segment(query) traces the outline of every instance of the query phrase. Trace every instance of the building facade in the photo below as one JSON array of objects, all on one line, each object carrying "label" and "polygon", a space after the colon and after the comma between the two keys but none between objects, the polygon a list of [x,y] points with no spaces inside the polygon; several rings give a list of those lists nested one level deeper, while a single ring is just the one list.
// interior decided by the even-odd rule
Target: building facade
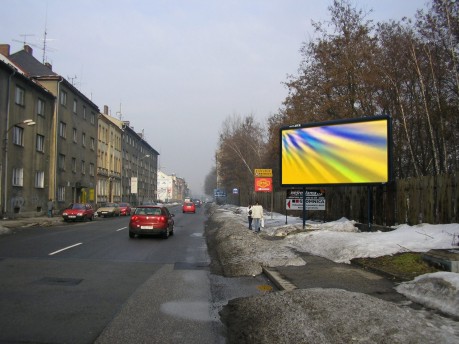
[{"label": "building facade", "polygon": [[138,205],[156,201],[157,197],[157,185],[158,159],[159,153],[148,144],[144,139],[144,133],[136,133],[133,127],[131,127],[129,122],[123,121],[122,128],[123,132],[122,147],[123,151],[122,178],[122,197],[123,201]]},{"label": "building facade", "polygon": [[56,98],[53,116],[52,131],[52,140],[50,149],[51,157],[49,165],[50,177],[49,187],[51,198],[56,201],[57,207],[61,209],[74,202],[95,203],[97,151],[97,125],[99,109],[95,104],[64,78],[53,71],[51,65],[39,62],[33,55],[33,51],[29,46],[24,46],[24,50],[12,54],[8,57],[26,72],[31,79],[39,83],[53,94]]},{"label": "building facade", "polygon": [[157,200],[158,153],[145,139],[144,133],[136,133],[128,122],[116,119],[108,114],[108,107],[104,107],[104,113],[100,113],[99,108],[70,82],[53,71],[50,63],[43,64],[34,58],[32,49],[27,45],[20,51],[10,55],[9,45],[0,45],[0,115],[2,147],[2,161],[0,167],[0,201],[3,217],[11,213],[29,216],[46,213],[46,204],[50,198],[55,202],[55,212],[59,212],[71,203],[92,203],[95,207],[106,202],[129,202],[135,205]]},{"label": "building facade", "polygon": [[96,193],[97,197],[96,202],[98,206],[107,202],[113,202],[117,203],[121,202],[121,177],[122,155],[122,130],[108,114],[108,107],[104,105],[104,113],[99,114],[98,131],[97,176],[97,188]]},{"label": "building facade", "polygon": [[32,80],[8,58],[9,54],[9,45],[0,45],[0,121],[2,149],[0,175],[0,199],[2,218],[14,217],[18,214],[33,216],[46,210],[48,199],[52,197],[49,193],[49,164],[52,158],[51,151],[53,112],[56,97],[38,83]]}]

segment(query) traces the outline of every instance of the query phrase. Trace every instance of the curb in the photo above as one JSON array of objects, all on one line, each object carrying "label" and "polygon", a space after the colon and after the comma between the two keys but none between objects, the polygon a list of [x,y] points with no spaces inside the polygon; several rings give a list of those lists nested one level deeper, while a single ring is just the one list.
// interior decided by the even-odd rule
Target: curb
[{"label": "curb", "polygon": [[267,277],[279,290],[286,291],[292,291],[296,289],[298,289],[298,287],[293,284],[282,277],[277,271],[271,270],[265,267],[261,267],[263,272]]}]

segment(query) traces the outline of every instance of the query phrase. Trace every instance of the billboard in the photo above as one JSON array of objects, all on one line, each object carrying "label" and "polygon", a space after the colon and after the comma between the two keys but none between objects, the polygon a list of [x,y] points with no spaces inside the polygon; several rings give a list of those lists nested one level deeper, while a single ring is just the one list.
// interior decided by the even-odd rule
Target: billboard
[{"label": "billboard", "polygon": [[319,186],[351,184],[376,184],[387,183],[391,176],[391,127],[390,116],[376,116],[356,119],[307,124],[299,124],[280,128],[280,177],[282,186],[315,185]]}]

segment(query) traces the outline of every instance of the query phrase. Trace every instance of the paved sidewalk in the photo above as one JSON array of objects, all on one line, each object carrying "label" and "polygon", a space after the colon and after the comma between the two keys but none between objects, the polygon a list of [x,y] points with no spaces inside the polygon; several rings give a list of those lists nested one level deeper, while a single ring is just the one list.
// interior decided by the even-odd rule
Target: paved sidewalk
[{"label": "paved sidewalk", "polygon": [[298,253],[307,264],[303,266],[286,266],[271,268],[265,268],[264,273],[279,289],[284,290],[319,288],[336,288],[354,292],[358,292],[370,295],[387,301],[398,302],[404,301],[407,299],[395,290],[396,282],[393,281],[383,276],[363,269],[354,265],[337,263],[321,257],[309,255],[304,253]]},{"label": "paved sidewalk", "polygon": [[0,229],[4,228],[8,229],[19,228],[39,226],[45,227],[65,224],[62,217],[57,215],[50,218],[46,216],[32,217],[23,218],[7,219],[0,219]]}]

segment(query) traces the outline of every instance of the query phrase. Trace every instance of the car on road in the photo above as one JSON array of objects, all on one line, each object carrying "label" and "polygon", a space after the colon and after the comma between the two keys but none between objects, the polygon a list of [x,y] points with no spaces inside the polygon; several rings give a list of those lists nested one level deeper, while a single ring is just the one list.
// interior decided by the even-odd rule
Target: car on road
[{"label": "car on road", "polygon": [[184,202],[182,209],[183,213],[195,213],[196,211],[196,207],[194,203],[190,201],[191,202]]},{"label": "car on road", "polygon": [[132,209],[130,204],[129,203],[121,202],[120,204],[119,202],[120,211],[120,215],[123,216],[130,216],[131,214]]},{"label": "car on road", "polygon": [[167,207],[161,206],[147,206],[141,205],[136,208],[130,219],[129,226],[129,237],[133,238],[137,235],[160,235],[165,239],[174,234],[174,214],[170,213]]},{"label": "car on road", "polygon": [[73,221],[84,221],[88,220],[93,221],[95,212],[93,208],[90,204],[80,203],[72,203],[63,211],[62,215],[64,222]]},{"label": "car on road", "polygon": [[97,215],[100,217],[107,217],[120,216],[120,208],[118,203],[107,203],[104,205],[97,209]]}]

